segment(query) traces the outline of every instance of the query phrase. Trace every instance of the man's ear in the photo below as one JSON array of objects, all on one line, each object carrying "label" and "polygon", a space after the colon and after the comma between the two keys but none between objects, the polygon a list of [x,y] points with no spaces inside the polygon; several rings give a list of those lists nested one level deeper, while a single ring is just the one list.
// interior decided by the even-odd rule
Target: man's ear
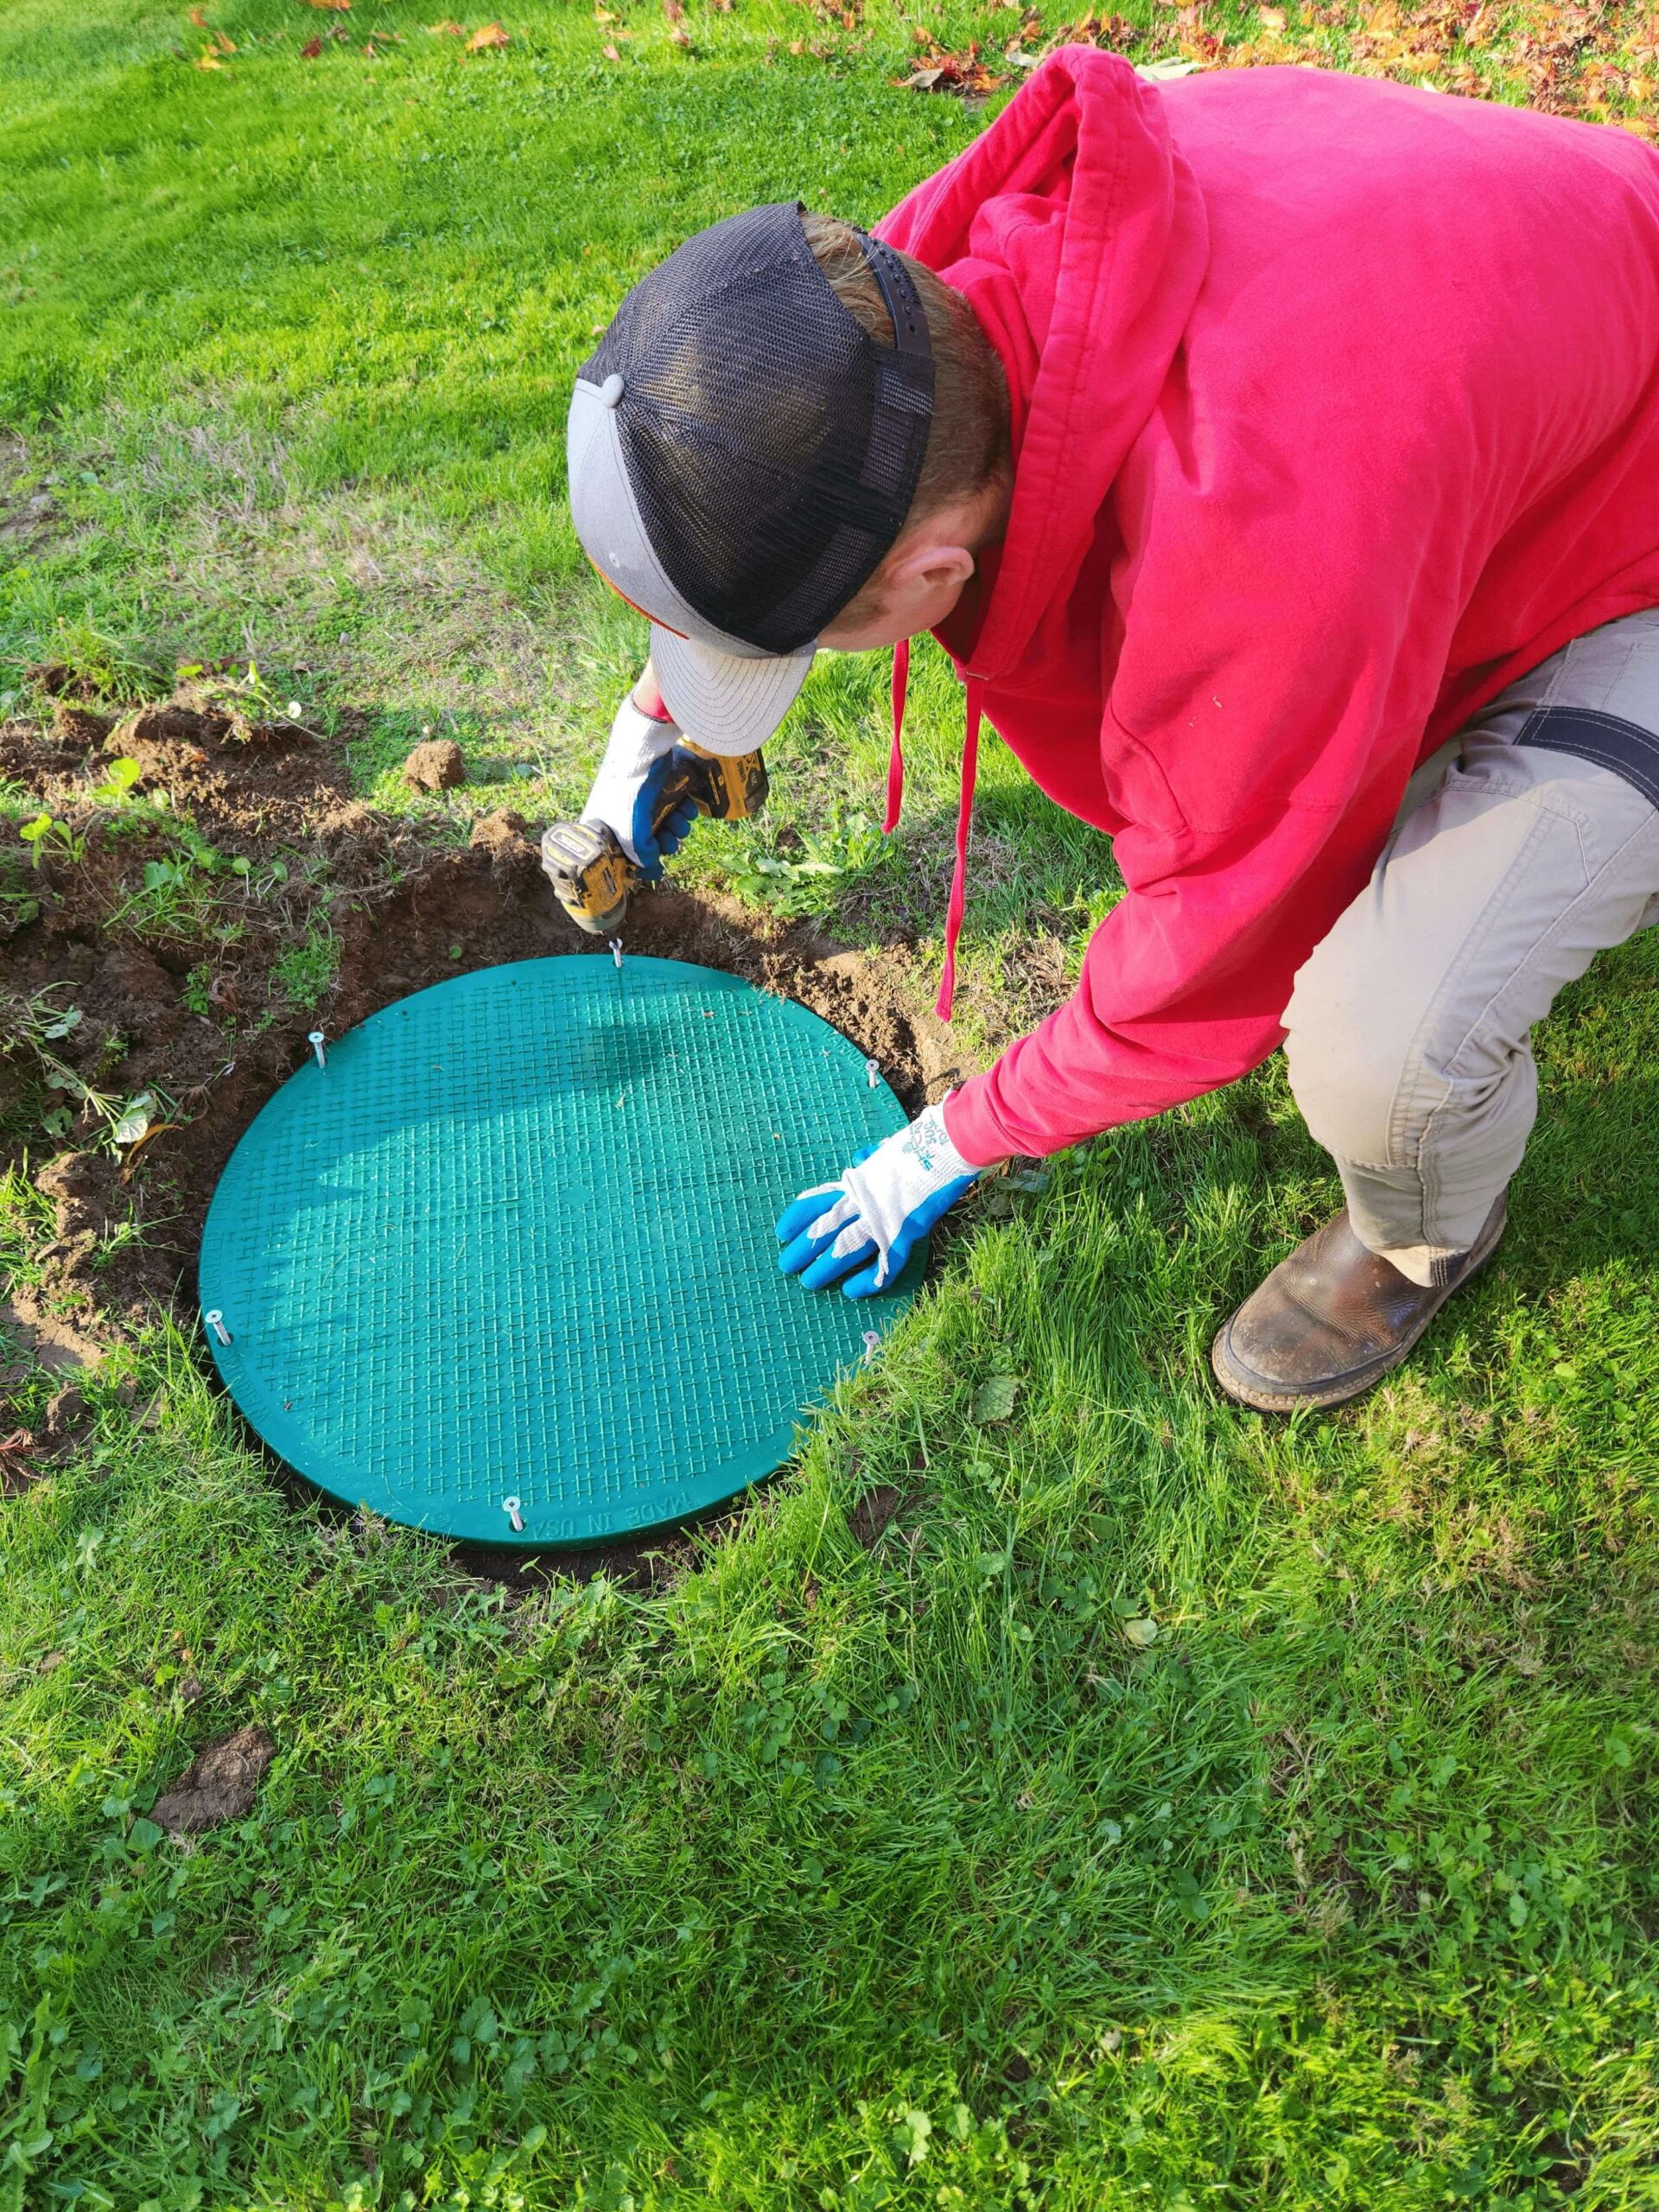
[{"label": "man's ear", "polygon": [[976,563],[972,552],[965,546],[938,541],[924,541],[904,551],[886,572],[884,582],[889,589],[909,591],[965,586],[975,572]]}]

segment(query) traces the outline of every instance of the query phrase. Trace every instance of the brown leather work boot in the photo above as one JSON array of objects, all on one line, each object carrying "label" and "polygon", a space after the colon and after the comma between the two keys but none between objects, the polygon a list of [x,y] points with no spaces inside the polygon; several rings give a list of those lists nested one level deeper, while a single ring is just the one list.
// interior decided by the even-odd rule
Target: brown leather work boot
[{"label": "brown leather work boot", "polygon": [[1445,1300],[1474,1274],[1498,1245],[1505,1223],[1505,1197],[1499,1196],[1470,1252],[1447,1263],[1446,1283],[1425,1289],[1359,1243],[1344,1208],[1274,1268],[1216,1336],[1211,1355],[1215,1374],[1227,1395],[1256,1409],[1279,1411],[1332,1406],[1359,1395],[1405,1359]]}]

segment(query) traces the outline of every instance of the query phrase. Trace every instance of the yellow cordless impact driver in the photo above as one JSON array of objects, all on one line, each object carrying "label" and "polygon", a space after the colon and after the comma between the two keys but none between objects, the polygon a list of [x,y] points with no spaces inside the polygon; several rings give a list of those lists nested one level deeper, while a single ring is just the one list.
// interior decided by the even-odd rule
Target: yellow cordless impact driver
[{"label": "yellow cordless impact driver", "polygon": [[[631,894],[642,880],[640,870],[627,858],[613,832],[604,824],[580,821],[551,824],[542,839],[543,865],[562,906],[582,930],[599,937],[613,934],[621,927]],[[658,825],[690,800],[699,812],[726,822],[748,818],[760,811],[768,793],[768,779],[760,752],[732,757],[706,753],[682,738],[675,747],[672,766],[656,806],[655,821]]]}]

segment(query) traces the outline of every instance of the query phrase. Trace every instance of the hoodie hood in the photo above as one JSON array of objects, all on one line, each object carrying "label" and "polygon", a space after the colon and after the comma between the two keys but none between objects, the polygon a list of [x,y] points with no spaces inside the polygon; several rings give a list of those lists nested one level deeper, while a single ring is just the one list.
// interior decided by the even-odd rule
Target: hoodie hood
[{"label": "hoodie hood", "polygon": [[878,227],[878,236],[922,261],[967,296],[1004,367],[1010,400],[1014,480],[1009,521],[976,635],[957,661],[963,675],[995,686],[1017,681],[1025,663],[1043,658],[1041,634],[1064,606],[1093,543],[1111,484],[1167,383],[1209,257],[1205,204],[1190,167],[1172,141],[1160,95],[1118,56],[1075,47],[1051,55],[987,131],[943,170],[922,183]]},{"label": "hoodie hood", "polygon": [[[1209,242],[1203,201],[1190,168],[1172,143],[1160,96],[1116,55],[1075,47],[1046,60],[988,131],[884,219],[875,235],[924,263],[968,298],[1006,373],[1015,480],[1004,541],[982,565],[988,588],[972,640],[939,632],[967,685],[963,773],[938,1014],[951,1018],[981,721],[988,688],[1016,689],[1067,656],[1066,603],[1097,538],[1111,484],[1166,386],[1205,266]],[[1012,727],[1003,732],[1051,797],[1101,826],[1109,826],[1090,749],[1069,747],[1052,724],[1040,749],[1022,745]],[[894,654],[893,744],[886,828],[895,827],[902,789],[901,732],[909,648]]]}]

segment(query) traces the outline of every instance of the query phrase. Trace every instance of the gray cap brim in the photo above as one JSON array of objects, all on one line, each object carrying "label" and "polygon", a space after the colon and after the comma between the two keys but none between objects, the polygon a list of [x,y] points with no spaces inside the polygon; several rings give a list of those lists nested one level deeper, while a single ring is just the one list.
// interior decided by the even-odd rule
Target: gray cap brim
[{"label": "gray cap brim", "polygon": [[732,757],[754,752],[772,737],[799,694],[816,655],[812,645],[790,656],[759,658],[727,652],[710,644],[678,635],[653,622],[651,632],[651,659],[658,683],[671,716],[692,743],[709,752]]},{"label": "gray cap brim", "polygon": [[669,712],[692,742],[712,753],[734,757],[754,751],[772,735],[798,694],[814,658],[814,645],[780,658],[732,638],[707,623],[674,588],[652,544],[623,455],[616,412],[623,381],[615,376],[600,388],[579,378],[573,391],[568,434],[571,512],[582,543],[597,569],[632,606],[652,617],[651,658]]}]

